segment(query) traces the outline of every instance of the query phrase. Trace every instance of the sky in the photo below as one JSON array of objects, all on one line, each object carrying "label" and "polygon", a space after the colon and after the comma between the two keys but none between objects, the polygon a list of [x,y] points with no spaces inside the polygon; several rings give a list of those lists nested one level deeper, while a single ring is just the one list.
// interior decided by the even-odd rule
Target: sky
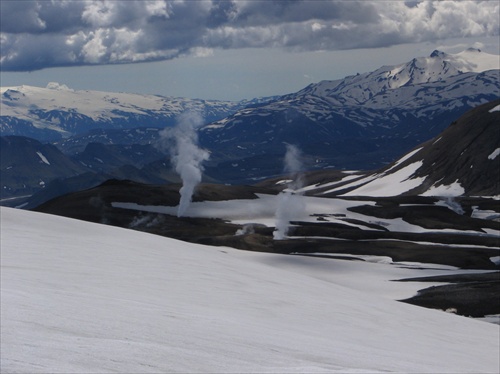
[{"label": "sky", "polygon": [[0,78],[2,86],[32,85],[45,87],[49,82],[58,82],[74,89],[127,92],[207,99],[237,100],[295,92],[311,83],[374,70],[381,66],[402,63],[414,57],[428,56],[435,48],[452,54],[473,46],[489,53],[499,54],[500,4],[499,0],[477,1],[441,1],[393,0],[389,1],[323,0],[222,0],[154,0],[100,1],[48,0],[0,0]]}]

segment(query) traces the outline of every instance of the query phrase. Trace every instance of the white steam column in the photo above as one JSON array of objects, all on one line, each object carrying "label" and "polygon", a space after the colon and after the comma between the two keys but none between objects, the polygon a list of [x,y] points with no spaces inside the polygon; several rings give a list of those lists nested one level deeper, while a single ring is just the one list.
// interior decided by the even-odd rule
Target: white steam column
[{"label": "white steam column", "polygon": [[162,143],[168,147],[176,172],[180,175],[183,184],[180,190],[180,199],[177,216],[182,217],[185,213],[192,200],[195,187],[201,182],[203,169],[202,163],[209,159],[209,153],[198,146],[198,138],[197,131],[199,127],[203,125],[203,119],[199,113],[193,112],[185,112],[178,117],[178,121],[176,126],[172,128],[166,128],[160,132]]},{"label": "white steam column", "polygon": [[286,144],[286,152],[284,160],[284,171],[292,175],[293,180],[287,183],[287,188],[280,193],[277,197],[278,201],[275,217],[275,230],[273,233],[274,240],[284,240],[288,233],[290,226],[290,221],[297,219],[304,215],[306,206],[305,201],[301,193],[297,191],[303,187],[303,182],[299,173],[302,169],[302,164],[301,160],[302,156],[300,150],[294,145]]}]

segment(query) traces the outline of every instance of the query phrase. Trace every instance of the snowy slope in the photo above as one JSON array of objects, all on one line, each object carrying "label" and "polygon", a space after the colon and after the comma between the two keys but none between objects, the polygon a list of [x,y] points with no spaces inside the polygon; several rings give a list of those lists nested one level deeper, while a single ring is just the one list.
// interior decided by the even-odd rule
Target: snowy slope
[{"label": "snowy slope", "polygon": [[[0,91],[4,96],[10,98],[12,101],[6,101],[5,110],[1,115],[16,115],[20,118],[31,118],[26,111],[26,107],[34,106],[47,111],[65,109],[69,111],[73,110],[78,112],[95,120],[108,116],[118,116],[113,111],[126,109],[127,112],[134,113],[144,113],[144,110],[160,110],[164,105],[162,98],[158,96],[154,96],[150,95],[146,96],[126,93],[111,93],[96,91],[83,91],[71,89],[64,85],[60,85],[56,83],[49,83],[46,88],[22,85],[18,87],[2,87]],[[179,102],[175,102],[170,105],[170,109],[178,111],[182,109]]]},{"label": "snowy slope", "polygon": [[[391,66],[384,66],[372,72],[347,77],[343,80],[329,81],[323,81],[317,84],[313,84],[291,96],[313,95],[326,98],[334,104],[355,105],[363,104],[371,108],[389,107],[394,104],[399,105],[410,96],[422,91],[421,87],[416,87],[411,90],[406,89],[391,99],[391,102],[378,100],[374,97],[381,94],[390,95],[392,90],[424,84],[435,83],[467,73],[478,73],[500,69],[500,61],[499,56],[486,53],[471,48],[457,54],[449,54],[436,50],[429,56],[415,58],[408,62]],[[408,100],[407,104],[412,104]],[[415,106],[419,104],[414,102]]]},{"label": "snowy slope", "polygon": [[474,48],[469,48],[455,55],[451,54],[446,54],[445,60],[448,59],[454,62],[457,67],[463,72],[480,72],[495,69],[500,69],[500,63],[498,55],[488,54],[478,49]]},{"label": "snowy slope", "polygon": [[386,265],[246,252],[225,248],[204,247],[146,234],[31,212],[1,208],[1,299],[1,371],[6,372],[328,372],[354,373],[373,372],[487,373],[499,371],[499,326],[405,304],[390,300],[415,292],[415,285],[387,280],[406,276],[443,273],[447,271],[404,269]]},{"label": "snowy slope", "polygon": [[29,135],[20,132],[25,127],[29,128],[37,138],[43,134],[42,130],[49,131],[53,137],[57,134],[65,137],[97,128],[123,128],[152,126],[163,127],[174,122],[175,117],[185,111],[190,110],[199,112],[209,121],[222,118],[232,113],[244,104],[237,102],[193,99],[134,94],[128,93],[105,92],[88,90],[73,90],[62,84],[51,82],[44,88],[24,85],[17,87],[0,87],[2,111],[0,119],[0,127],[3,134],[22,135]]},{"label": "snowy slope", "polygon": [[499,99],[478,107],[466,113],[435,138],[416,148],[385,168],[350,181],[344,179],[339,182],[305,187],[309,194],[316,192],[319,196],[327,194],[338,194],[346,196],[396,196],[406,194],[429,196],[500,196],[500,158],[497,157],[500,152],[499,126],[500,122]]}]

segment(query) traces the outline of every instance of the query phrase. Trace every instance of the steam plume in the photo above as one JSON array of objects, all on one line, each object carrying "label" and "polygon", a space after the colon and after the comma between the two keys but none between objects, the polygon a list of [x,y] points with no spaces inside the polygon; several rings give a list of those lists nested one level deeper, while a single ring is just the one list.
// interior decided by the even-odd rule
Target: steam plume
[{"label": "steam plume", "polygon": [[160,134],[162,138],[166,143],[169,149],[176,172],[180,175],[183,184],[180,190],[180,199],[177,216],[179,217],[183,216],[192,200],[192,196],[195,188],[201,181],[203,168],[202,163],[209,158],[209,153],[205,150],[198,147],[198,139],[197,130],[203,123],[203,119],[199,113],[193,112],[185,112],[179,116],[177,124],[174,128],[165,128]]},{"label": "steam plume", "polygon": [[273,233],[274,240],[281,240],[285,238],[289,231],[290,221],[298,218],[304,214],[305,210],[305,202],[301,193],[296,191],[303,187],[303,182],[299,172],[302,170],[302,164],[301,160],[302,156],[300,150],[294,145],[287,144],[286,147],[287,148],[284,160],[284,171],[290,173],[293,179],[287,183],[287,188],[278,195],[278,205],[275,217],[275,230]]}]

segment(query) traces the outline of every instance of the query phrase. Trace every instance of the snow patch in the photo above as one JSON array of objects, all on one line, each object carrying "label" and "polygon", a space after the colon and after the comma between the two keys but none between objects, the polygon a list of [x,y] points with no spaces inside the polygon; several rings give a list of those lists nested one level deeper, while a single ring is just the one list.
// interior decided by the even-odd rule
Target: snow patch
[{"label": "snow patch", "polygon": [[[320,193],[321,194],[326,194],[339,191],[345,189],[354,187],[362,185],[371,181],[375,179],[380,175],[378,174],[373,174],[360,179],[357,175],[353,178],[350,179],[356,179],[355,181],[348,184],[337,187]],[[342,180],[325,184],[324,186],[328,186],[329,184],[334,185],[336,185],[342,182],[346,182],[348,177],[346,177],[342,179]]]},{"label": "snow patch", "polygon": [[411,177],[423,164],[422,160],[408,165],[395,172],[388,174],[383,173],[381,176],[366,184],[358,188],[343,195],[344,196],[372,196],[376,197],[391,196],[396,196],[413,189],[421,185],[425,178],[420,177],[412,178]]},{"label": "snow patch", "polygon": [[492,256],[494,257],[490,257],[490,261],[494,263],[495,265],[499,265],[500,267],[500,256]]},{"label": "snow patch", "polygon": [[420,195],[422,196],[460,196],[464,194],[465,190],[460,184],[457,179],[455,182],[450,185],[440,185],[438,186],[434,185],[425,192]]},{"label": "snow patch", "polygon": [[[349,176],[344,177],[339,180],[322,184],[317,183],[317,184],[307,186],[302,188],[296,191],[305,192],[312,191],[329,187],[335,186],[339,184],[344,183],[350,180],[356,179],[360,179],[363,177],[360,175],[347,175]],[[330,191],[323,192],[323,194],[329,192],[334,190],[328,190]]]},{"label": "snow patch", "polygon": [[406,261],[393,261],[392,257],[386,256],[368,255],[350,254],[336,253],[332,254],[324,253],[302,253],[296,252],[295,255],[307,255],[338,258],[342,257],[349,258],[357,258],[362,260],[366,262],[389,265],[402,266],[409,268],[421,269],[421,268],[441,270],[459,270],[459,268],[450,265],[436,264],[416,262]]},{"label": "snow patch", "polygon": [[495,324],[500,325],[500,314],[496,314],[494,315],[487,315],[481,318],[477,318],[477,320],[479,320],[490,323],[494,323]]},{"label": "snow patch", "polygon": [[463,215],[464,211],[460,203],[455,200],[452,196],[447,196],[444,200],[440,200],[435,203],[436,206],[443,206],[453,211],[458,214]]},{"label": "snow patch", "polygon": [[417,153],[423,148],[421,147],[420,147],[408,153],[394,163],[395,164],[384,172],[386,173],[393,169],[411,157]]},{"label": "snow patch", "polygon": [[489,160],[494,160],[500,153],[500,148],[498,148],[494,150],[488,157]]},{"label": "snow patch", "polygon": [[42,162],[48,165],[50,165],[50,163],[47,159],[41,152],[38,151],[36,152],[37,154],[40,158]]},{"label": "snow patch", "polygon": [[497,212],[492,210],[481,210],[476,206],[472,206],[473,210],[471,216],[473,218],[483,219],[486,220],[491,220],[500,218],[500,213]]},{"label": "snow patch", "polygon": [[492,112],[500,111],[500,105],[498,105],[496,106],[490,110],[489,109],[489,113],[494,113]]},{"label": "snow patch", "polygon": [[[269,227],[274,227],[275,223],[274,217],[277,206],[277,200],[275,195],[257,194],[258,199],[242,200],[192,202],[187,216],[202,218],[219,218],[235,224],[243,225],[251,223],[263,225]],[[330,199],[308,196],[302,196],[305,202],[305,211],[301,216],[296,218],[297,221],[310,222],[317,222],[318,217],[322,217],[325,221],[365,228],[367,227],[350,223],[345,218],[362,221],[366,221],[366,215],[350,211],[349,208],[362,205],[375,205],[374,201],[363,201],[338,199]],[[400,218],[390,219],[375,218],[367,223],[383,226],[390,231],[420,233],[418,232],[436,232],[436,230],[426,229],[420,226],[409,223]],[[111,202],[113,207],[147,212],[176,215],[176,207],[162,206],[147,206],[124,202]],[[453,233],[462,231],[451,229],[437,230],[442,233],[447,232]]]}]

